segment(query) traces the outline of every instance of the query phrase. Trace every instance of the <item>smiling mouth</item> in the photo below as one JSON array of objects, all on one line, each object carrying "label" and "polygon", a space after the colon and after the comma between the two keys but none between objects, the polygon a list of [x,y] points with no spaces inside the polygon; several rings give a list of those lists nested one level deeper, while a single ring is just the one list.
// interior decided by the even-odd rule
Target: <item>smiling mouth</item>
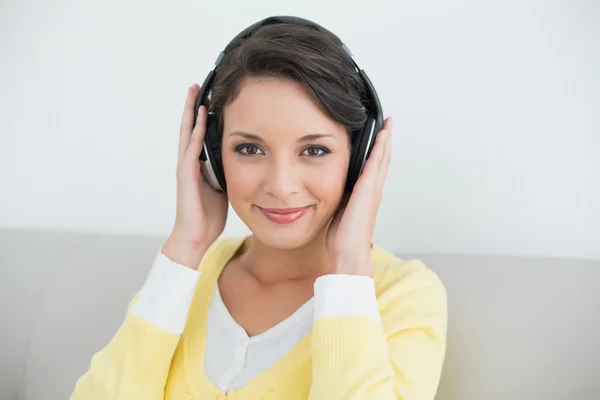
[{"label": "smiling mouth", "polygon": [[301,218],[307,213],[310,208],[310,206],[294,208],[264,208],[257,206],[257,207],[265,217],[273,222],[280,224],[289,224],[295,222]]}]

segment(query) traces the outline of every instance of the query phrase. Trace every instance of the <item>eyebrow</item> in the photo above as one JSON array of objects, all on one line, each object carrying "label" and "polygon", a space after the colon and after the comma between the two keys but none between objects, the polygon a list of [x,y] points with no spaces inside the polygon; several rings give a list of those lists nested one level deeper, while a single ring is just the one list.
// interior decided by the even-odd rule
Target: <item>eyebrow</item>
[{"label": "eyebrow", "polygon": [[[329,137],[334,139],[338,139],[332,134],[322,133],[316,133],[312,134],[309,134],[302,137],[297,142],[304,142],[317,140],[322,138]],[[242,131],[234,131],[228,135],[229,137],[234,136],[240,136],[249,140],[263,142],[263,139],[258,135]]]}]

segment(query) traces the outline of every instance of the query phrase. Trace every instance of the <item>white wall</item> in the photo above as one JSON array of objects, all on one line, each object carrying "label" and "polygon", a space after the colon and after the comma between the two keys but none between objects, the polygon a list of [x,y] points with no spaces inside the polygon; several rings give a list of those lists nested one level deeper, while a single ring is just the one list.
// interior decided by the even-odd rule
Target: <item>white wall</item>
[{"label": "white wall", "polygon": [[[226,42],[247,25],[270,14],[294,14],[318,21],[344,38],[379,90],[386,113],[395,117],[394,157],[376,234],[377,242],[391,250],[402,252],[492,253],[600,258],[600,33],[598,1],[396,1],[374,0],[351,7],[348,2],[301,1],[286,5],[274,0],[223,2],[189,1],[58,1],[15,0],[2,2],[0,13],[0,225],[6,227],[35,227],[167,235],[172,224],[175,198],[174,172],[179,121],[187,86],[202,80]],[[240,221],[233,214],[225,234],[247,233]]]}]

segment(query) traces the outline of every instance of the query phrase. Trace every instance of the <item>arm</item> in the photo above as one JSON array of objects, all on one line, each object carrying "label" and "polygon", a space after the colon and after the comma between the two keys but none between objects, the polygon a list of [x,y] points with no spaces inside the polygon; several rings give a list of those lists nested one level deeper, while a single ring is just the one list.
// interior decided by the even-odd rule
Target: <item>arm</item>
[{"label": "arm", "polygon": [[377,306],[373,279],[365,276],[342,276],[330,275],[319,278],[315,284],[316,311],[312,345],[313,361],[313,381],[310,400],[372,400],[434,400],[439,382],[445,353],[447,310],[446,291],[436,275],[423,267],[415,269],[380,294],[380,315]]},{"label": "arm", "polygon": [[148,278],[139,294],[135,296],[131,303],[124,321],[108,345],[93,356],[88,370],[77,382],[70,400],[147,400],[163,399],[164,390],[172,358],[184,328],[188,312],[199,275],[198,271],[174,263],[160,252],[155,260]]}]

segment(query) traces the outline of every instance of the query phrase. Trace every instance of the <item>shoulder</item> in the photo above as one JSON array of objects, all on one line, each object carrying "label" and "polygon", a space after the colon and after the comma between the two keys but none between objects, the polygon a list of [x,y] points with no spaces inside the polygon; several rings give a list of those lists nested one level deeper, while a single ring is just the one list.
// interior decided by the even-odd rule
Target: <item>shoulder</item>
[{"label": "shoulder", "polygon": [[447,312],[447,292],[443,283],[437,274],[426,266],[420,259],[404,260],[374,244],[372,252],[372,258],[375,270],[374,277],[377,299],[382,318],[398,321],[412,320],[427,315],[438,319],[438,323],[445,324]]},{"label": "shoulder", "polygon": [[405,260],[400,258],[378,246],[373,245],[372,254],[372,258],[374,265],[374,278],[376,287],[378,294],[391,291],[400,291],[407,290],[419,292],[427,291],[442,292],[446,291],[444,286],[441,280],[437,274],[426,266],[421,260],[415,259]]}]

